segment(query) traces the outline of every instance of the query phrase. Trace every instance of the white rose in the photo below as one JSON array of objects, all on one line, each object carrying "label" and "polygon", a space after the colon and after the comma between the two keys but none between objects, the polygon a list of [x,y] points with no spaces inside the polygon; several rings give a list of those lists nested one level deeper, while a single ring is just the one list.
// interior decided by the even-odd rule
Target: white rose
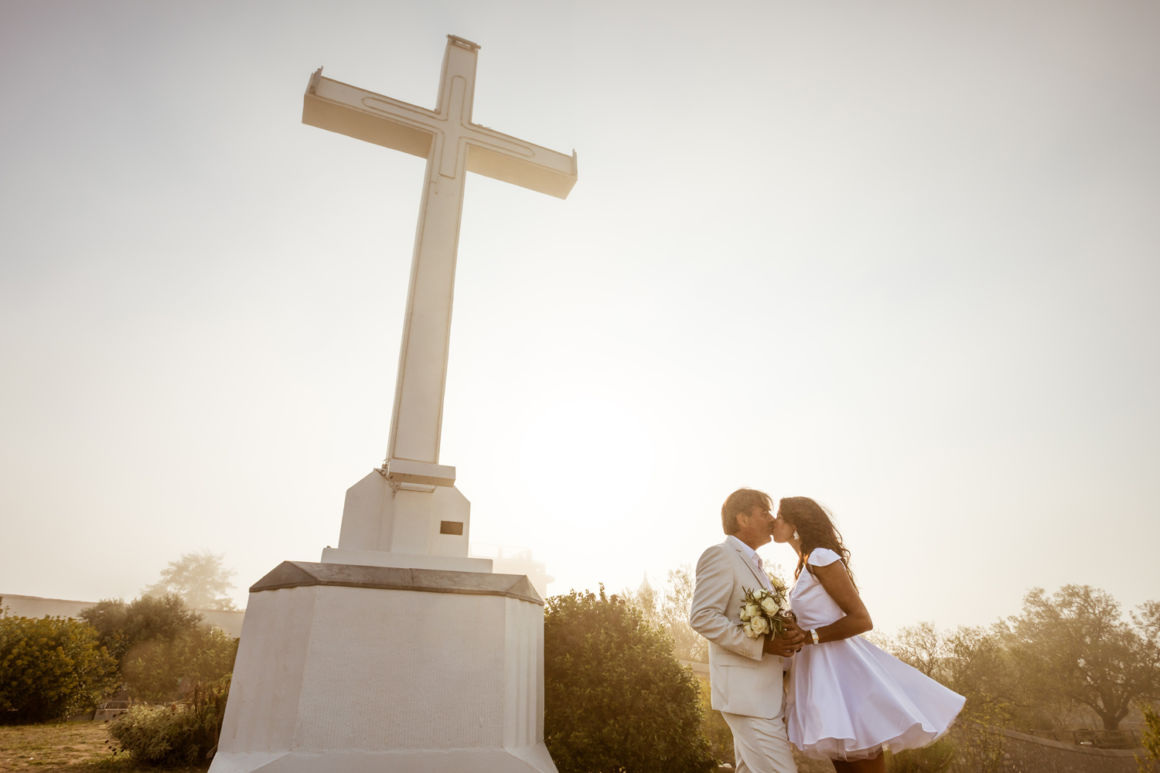
[{"label": "white rose", "polygon": [[749,620],[753,617],[749,612],[747,607],[743,607],[740,615],[740,619],[744,622]]},{"label": "white rose", "polygon": [[743,630],[746,636],[752,639],[757,638],[760,634],[754,631],[750,623],[743,624]]},{"label": "white rose", "polygon": [[766,596],[761,602],[762,609],[767,613],[772,615],[778,612],[780,608],[780,606],[774,597]]},{"label": "white rose", "polygon": [[761,635],[766,633],[770,630],[766,618],[757,615],[749,624],[754,631],[756,635]]},{"label": "white rose", "polygon": [[753,603],[745,604],[744,612],[749,618],[753,618],[759,616],[760,612],[760,608],[757,604]]}]

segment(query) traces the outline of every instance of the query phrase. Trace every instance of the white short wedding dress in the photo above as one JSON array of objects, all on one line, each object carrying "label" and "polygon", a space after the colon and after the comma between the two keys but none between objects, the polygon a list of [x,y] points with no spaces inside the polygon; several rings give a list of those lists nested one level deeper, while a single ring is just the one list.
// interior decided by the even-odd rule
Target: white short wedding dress
[{"label": "white short wedding dress", "polygon": [[[859,636],[816,645],[808,644],[792,658],[787,705],[787,726],[790,742],[809,757],[832,759],[856,759],[874,756],[883,747],[893,751],[927,746],[945,733],[964,705],[966,699],[882,650]],[[845,614],[809,570],[804,568],[789,594],[790,605],[801,628],[807,631],[830,624]],[[826,566],[841,558],[829,549],[817,548],[808,555],[809,566]]]}]

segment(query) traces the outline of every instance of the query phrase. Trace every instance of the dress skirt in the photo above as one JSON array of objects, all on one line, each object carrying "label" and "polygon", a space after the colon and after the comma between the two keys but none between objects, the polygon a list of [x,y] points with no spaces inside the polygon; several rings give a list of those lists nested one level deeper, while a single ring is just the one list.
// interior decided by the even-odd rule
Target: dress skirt
[{"label": "dress skirt", "polygon": [[787,703],[787,728],[790,741],[807,756],[830,759],[855,759],[875,756],[883,748],[893,751],[927,746],[945,733],[965,703],[964,698],[860,637],[806,646],[793,657]]}]

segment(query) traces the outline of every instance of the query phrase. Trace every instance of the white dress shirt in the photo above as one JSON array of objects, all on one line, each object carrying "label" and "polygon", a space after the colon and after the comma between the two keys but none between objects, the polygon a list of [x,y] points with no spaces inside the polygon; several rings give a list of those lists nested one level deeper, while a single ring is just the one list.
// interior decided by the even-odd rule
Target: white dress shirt
[{"label": "white dress shirt", "polygon": [[765,590],[772,590],[772,585],[766,573],[763,568],[763,563],[761,558],[755,550],[734,535],[728,535],[725,541],[731,541],[740,549],[752,566],[756,567],[759,576]]}]

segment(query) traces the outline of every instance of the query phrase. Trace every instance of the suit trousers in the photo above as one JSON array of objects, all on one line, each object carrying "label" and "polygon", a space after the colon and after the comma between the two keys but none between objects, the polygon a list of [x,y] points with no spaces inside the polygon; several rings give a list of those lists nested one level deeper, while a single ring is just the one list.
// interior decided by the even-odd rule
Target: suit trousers
[{"label": "suit trousers", "polygon": [[784,710],[774,718],[762,718],[721,712],[730,729],[734,740],[735,766],[736,773],[797,773],[786,729]]}]

